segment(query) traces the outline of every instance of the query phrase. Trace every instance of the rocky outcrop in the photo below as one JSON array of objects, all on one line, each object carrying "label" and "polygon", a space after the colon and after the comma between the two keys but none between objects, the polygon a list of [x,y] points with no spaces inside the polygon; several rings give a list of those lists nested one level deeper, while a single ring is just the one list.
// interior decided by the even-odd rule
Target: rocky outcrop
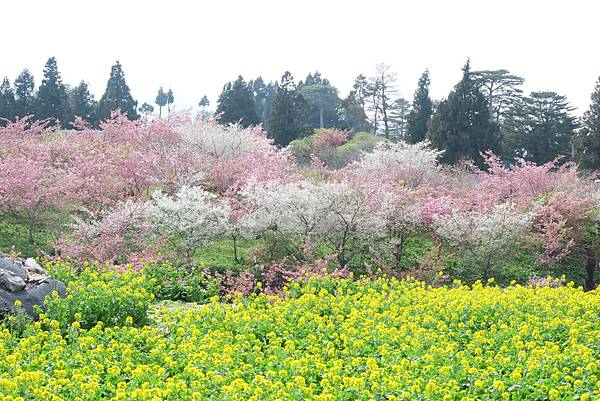
[{"label": "rocky outcrop", "polygon": [[66,296],[66,286],[60,281],[51,278],[47,271],[40,266],[34,259],[30,258],[25,260],[7,255],[0,254],[0,310],[7,310],[12,311],[16,310],[15,303],[17,300],[21,302],[21,307],[29,314],[36,317],[35,308],[36,305],[45,309],[44,302],[45,297],[51,294],[55,290],[61,298]]}]

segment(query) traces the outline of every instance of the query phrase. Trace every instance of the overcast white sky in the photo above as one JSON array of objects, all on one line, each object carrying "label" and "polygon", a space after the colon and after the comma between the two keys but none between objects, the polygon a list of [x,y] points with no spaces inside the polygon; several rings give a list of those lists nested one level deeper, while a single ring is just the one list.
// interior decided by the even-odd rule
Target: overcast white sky
[{"label": "overcast white sky", "polygon": [[104,90],[111,66],[117,59],[123,64],[128,84],[139,103],[153,103],[159,85],[173,88],[177,109],[193,107],[205,93],[213,107],[224,83],[241,74],[247,79],[262,75],[265,80],[278,80],[285,70],[290,70],[297,80],[317,69],[346,95],[358,73],[370,75],[375,64],[385,61],[398,73],[398,85],[402,96],[411,100],[419,76],[426,68],[430,68],[432,98],[444,98],[459,78],[461,67],[469,56],[474,69],[507,69],[526,78],[526,90],[552,90],[564,95],[582,112],[589,106],[589,97],[600,74],[600,0],[497,0],[333,1],[321,0],[253,1],[237,0],[189,1],[181,0],[145,1],[62,1],[7,0],[0,5],[0,77],[7,75],[12,81],[23,68],[30,68],[39,86],[44,62],[55,55],[64,83],[75,84],[84,78],[98,99]]}]

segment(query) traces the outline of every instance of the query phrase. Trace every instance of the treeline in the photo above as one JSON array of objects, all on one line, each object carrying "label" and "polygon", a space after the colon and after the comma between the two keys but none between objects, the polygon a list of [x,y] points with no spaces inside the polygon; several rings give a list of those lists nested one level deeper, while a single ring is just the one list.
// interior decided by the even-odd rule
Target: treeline
[{"label": "treeline", "polygon": [[565,96],[551,91],[535,91],[525,96],[522,89],[525,79],[504,69],[472,71],[468,61],[463,68],[462,78],[445,99],[438,101],[431,99],[429,92],[429,72],[425,71],[420,78],[412,102],[398,95],[396,75],[386,64],[377,65],[370,78],[363,74],[358,75],[348,96],[341,98],[337,89],[318,72],[312,73],[296,84],[291,74],[287,71],[278,82],[265,83],[261,77],[247,82],[241,76],[235,81],[226,84],[218,99],[217,112],[224,123],[237,122],[244,126],[261,123],[278,145],[285,146],[293,140],[310,134],[317,128],[336,128],[371,132],[389,139],[416,143],[427,140],[435,147],[444,151],[443,162],[454,163],[463,160],[473,160],[478,166],[483,167],[482,152],[491,151],[509,161],[517,157],[539,164],[550,162],[560,156],[564,162],[574,158],[585,170],[600,170],[600,79],[592,98],[592,105],[581,119],[576,117]]},{"label": "treeline", "polygon": [[[244,126],[261,124],[278,146],[285,146],[295,139],[309,135],[315,128],[335,128],[357,132],[371,132],[391,140],[403,140],[413,144],[427,139],[434,147],[444,150],[443,161],[453,163],[465,159],[482,166],[481,152],[490,150],[508,160],[518,157],[540,164],[546,163],[561,155],[564,161],[574,159],[585,170],[600,170],[600,79],[592,97],[592,105],[582,118],[576,117],[565,96],[551,91],[536,91],[526,95],[522,89],[525,79],[504,69],[472,71],[468,61],[463,68],[463,76],[446,98],[440,101],[432,100],[429,93],[430,78],[427,70],[421,75],[412,102],[399,95],[396,74],[385,64],[377,65],[371,75],[358,74],[349,95],[342,99],[337,88],[317,71],[296,82],[291,72],[285,72],[280,81],[265,82],[261,76],[246,82],[242,76],[225,84],[217,102],[216,112],[221,123],[238,123]],[[5,77],[0,88],[0,118],[13,121],[28,115],[58,121],[64,128],[71,128],[77,115],[94,127],[111,116],[112,112],[119,109],[132,119],[154,112],[154,106],[144,102],[139,108],[126,83],[122,67],[118,60],[112,68],[105,92],[97,102],[84,81],[73,87],[62,82],[55,58],[50,58],[46,64],[43,79],[36,91],[33,75],[26,68],[12,83]],[[174,100],[174,92],[160,87],[156,95],[157,114],[162,117],[164,106],[169,113]],[[205,113],[210,103],[205,94],[198,104]]]},{"label": "treeline", "polygon": [[[65,128],[71,128],[77,116],[81,118],[92,127],[98,127],[99,122],[109,119],[113,111],[120,110],[133,120],[139,118],[137,103],[133,98],[126,82],[121,64],[117,61],[112,67],[105,91],[98,102],[90,91],[87,83],[82,80],[77,86],[71,86],[63,83],[55,58],[51,57],[46,63],[43,73],[43,79],[36,91],[35,78],[28,69],[24,69],[16,78],[12,85],[8,77],[4,78],[0,87],[0,119],[0,126],[4,124],[7,120],[11,121],[28,116],[32,116],[36,119],[41,120],[47,119],[53,123],[58,123]],[[143,113],[144,104],[140,109]]]}]

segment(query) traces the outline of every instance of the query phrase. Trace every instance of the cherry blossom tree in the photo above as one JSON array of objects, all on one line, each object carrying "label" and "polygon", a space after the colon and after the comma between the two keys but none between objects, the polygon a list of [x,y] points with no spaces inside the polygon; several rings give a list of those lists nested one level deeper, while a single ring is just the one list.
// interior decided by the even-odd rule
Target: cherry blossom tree
[{"label": "cherry blossom tree", "polygon": [[136,202],[131,199],[120,203],[111,208],[107,208],[97,213],[88,210],[84,210],[85,217],[75,216],[75,222],[71,225],[73,232],[68,236],[63,237],[56,246],[61,254],[84,260],[90,259],[118,264],[135,264],[136,261],[153,259],[155,256],[153,244],[149,242],[150,228],[146,221],[148,202]]},{"label": "cherry blossom tree", "polygon": [[487,279],[491,278],[499,264],[507,259],[532,223],[533,217],[532,213],[524,213],[514,209],[514,205],[509,203],[495,205],[491,210],[483,211],[456,212],[450,215],[439,217],[435,223],[435,231],[442,238],[457,248],[458,252],[467,257],[466,262],[469,273],[476,277]]},{"label": "cherry blossom tree", "polygon": [[172,250],[183,256],[188,269],[191,270],[193,266],[193,258],[198,248],[225,234],[228,228],[228,223],[231,211],[229,206],[226,202],[216,199],[216,196],[199,187],[188,187],[184,186],[173,196],[160,192],[155,192],[146,211],[147,221],[155,236],[167,242]]},{"label": "cherry blossom tree", "polygon": [[315,244],[325,244],[333,248],[341,267],[345,267],[360,247],[361,241],[379,231],[383,226],[382,220],[374,213],[368,198],[370,194],[359,187],[353,186],[346,182],[313,182],[307,180],[283,184],[274,182],[247,187],[243,191],[243,195],[251,210],[243,217],[242,224],[247,234],[254,237],[270,233],[283,238],[293,238],[290,242],[291,251],[302,258],[308,257]]},{"label": "cherry blossom tree", "polygon": [[393,143],[391,142],[382,142],[377,144],[372,152],[365,153],[361,160],[353,166],[358,173],[371,175],[375,179],[385,179],[403,183],[411,188],[415,188],[433,179],[440,170],[438,161],[443,152],[429,147],[429,143],[425,141],[415,144],[409,144],[402,141]]}]

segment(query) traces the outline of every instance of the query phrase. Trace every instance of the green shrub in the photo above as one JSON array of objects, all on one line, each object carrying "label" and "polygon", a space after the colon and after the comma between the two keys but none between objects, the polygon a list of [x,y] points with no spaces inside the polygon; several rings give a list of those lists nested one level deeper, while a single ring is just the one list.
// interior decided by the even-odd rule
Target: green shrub
[{"label": "green shrub", "polygon": [[45,264],[46,268],[57,278],[63,280],[67,283],[67,297],[63,299],[54,294],[46,299],[47,312],[46,317],[58,321],[63,331],[76,320],[83,329],[93,328],[100,320],[105,326],[121,326],[127,323],[139,326],[146,324],[149,305],[154,299],[155,286],[153,281],[139,272],[133,271],[119,272],[93,265],[84,264],[81,268],[74,268],[70,262],[59,261]]},{"label": "green shrub", "polygon": [[219,295],[220,291],[220,285],[218,281],[212,278],[204,271],[197,267],[190,271],[183,267],[170,264],[171,263],[150,263],[145,266],[144,272],[146,276],[156,282],[157,285],[154,294],[158,300],[168,300],[201,303],[208,303],[212,297]]}]

